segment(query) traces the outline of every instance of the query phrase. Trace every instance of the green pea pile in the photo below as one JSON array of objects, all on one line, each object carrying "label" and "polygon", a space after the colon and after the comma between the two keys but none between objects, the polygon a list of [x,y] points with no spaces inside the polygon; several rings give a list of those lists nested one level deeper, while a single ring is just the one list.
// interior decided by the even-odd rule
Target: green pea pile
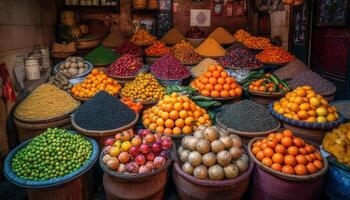
[{"label": "green pea pile", "polygon": [[66,129],[49,128],[42,134],[36,137],[26,146],[16,153],[12,161],[12,168],[17,175],[25,179],[32,180],[46,180],[63,176],[79,169],[90,157],[92,153],[92,144],[82,136],[78,134],[70,134]]}]

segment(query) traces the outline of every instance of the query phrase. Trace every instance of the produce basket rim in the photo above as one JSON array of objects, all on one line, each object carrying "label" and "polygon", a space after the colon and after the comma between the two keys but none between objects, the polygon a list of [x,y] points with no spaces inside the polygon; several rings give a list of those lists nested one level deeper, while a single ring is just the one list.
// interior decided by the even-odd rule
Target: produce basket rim
[{"label": "produce basket rim", "polygon": [[217,124],[223,128],[228,130],[229,132],[234,133],[242,137],[257,137],[259,135],[265,135],[269,133],[277,130],[281,128],[281,124],[278,120],[278,124],[277,127],[274,128],[266,131],[255,132],[251,132],[241,131],[230,128],[229,128],[220,121],[219,117],[221,113],[221,111],[219,111],[215,117],[215,120]]},{"label": "produce basket rim", "polygon": [[[101,151],[99,158],[99,164],[103,171],[115,178],[125,181],[130,181],[132,182],[136,180],[137,179],[142,179],[157,175],[159,174],[168,168],[171,164],[173,159],[172,160],[172,156],[170,156],[169,157],[164,165],[160,168],[154,171],[147,173],[138,174],[128,173],[119,173],[109,169],[106,166],[103,162],[102,159],[104,155],[103,151]],[[171,155],[173,154],[176,150],[175,144],[173,142],[171,149]]]},{"label": "produce basket rim", "polygon": [[324,122],[326,123],[313,122],[315,123],[300,121],[288,118],[278,113],[273,109],[273,105],[276,101],[275,102],[271,102],[268,107],[268,109],[273,116],[279,120],[280,120],[285,123],[296,126],[304,128],[315,129],[330,129],[334,128],[338,126],[345,121],[345,119],[342,115],[341,113],[337,112],[339,116],[339,117],[336,121],[330,122]]},{"label": "produce basket rim", "polygon": [[[133,101],[140,102],[141,102],[142,105],[153,105],[157,104],[159,100],[145,100],[135,99],[129,98],[133,100]],[[119,97],[122,98],[125,96],[121,95],[121,93],[119,93]],[[130,97],[125,97],[128,98]]]},{"label": "produce basket rim", "polygon": [[32,120],[34,119],[29,119],[19,118],[16,113],[15,111],[14,113],[14,118],[20,122],[25,123],[32,123],[34,124],[47,123],[56,121],[61,120],[68,117],[73,113],[79,108],[81,104],[80,101],[77,101],[78,103],[76,107],[73,110],[65,112],[65,113],[58,115],[45,119],[38,119]]},{"label": "produce basket rim", "polygon": [[[272,175],[276,176],[285,180],[294,181],[301,181],[299,182],[306,181],[312,181],[324,175],[325,175],[328,170],[329,164],[327,160],[327,159],[322,156],[324,167],[319,171],[315,173],[306,175],[292,175],[283,173],[272,169],[264,165],[255,157],[251,151],[251,149],[253,142],[263,139],[265,137],[256,137],[249,141],[248,146],[248,152],[251,159],[253,159],[257,166],[259,167],[268,173]],[[306,139],[307,142],[313,146],[315,145],[307,140]]]},{"label": "produce basket rim", "polygon": [[128,124],[121,127],[115,129],[105,130],[88,130],[81,127],[75,123],[74,118],[75,117],[74,112],[71,116],[71,122],[74,129],[78,132],[91,137],[102,136],[106,134],[110,134],[119,132],[132,128],[137,122],[139,118],[139,113],[135,112],[135,119],[131,122]]},{"label": "produce basket rim", "polygon": [[[176,155],[176,160],[178,161],[174,161],[174,170],[182,177],[188,181],[202,186],[217,187],[223,187],[235,184],[240,182],[246,178],[251,175],[252,172],[254,167],[254,163],[250,157],[249,162],[249,166],[247,170],[235,178],[233,179],[214,180],[206,179],[199,179],[193,176],[188,174],[185,172],[180,168],[180,164],[177,157],[177,152]],[[247,152],[247,148],[243,145],[242,146]]]},{"label": "produce basket rim", "polygon": [[[70,181],[76,178],[84,173],[90,169],[98,159],[99,149],[98,143],[92,138],[81,135],[91,143],[93,148],[89,159],[85,161],[85,163],[77,170],[69,174],[59,177],[47,180],[27,180],[16,175],[11,166],[12,160],[18,151],[25,147],[30,142],[34,139],[32,138],[27,140],[22,143],[13,149],[7,156],[4,162],[4,169],[3,171],[6,178],[12,183],[21,187],[34,189],[45,188],[56,186]],[[73,130],[68,130],[69,133],[74,134],[80,134]]]},{"label": "produce basket rim", "polygon": [[[93,64],[87,61],[83,58],[84,60],[83,62],[89,66],[89,69],[83,73],[75,77],[71,78],[68,79],[71,79],[80,78],[84,77],[89,74],[92,70],[93,68]],[[66,61],[64,60],[60,62],[54,66],[54,74],[57,74],[58,72],[58,67]]]},{"label": "produce basket rim", "polygon": [[271,92],[273,93],[268,92],[264,92],[256,91],[249,89],[248,92],[250,94],[258,96],[269,97],[274,97],[278,98],[276,97],[280,98],[284,96],[285,95],[281,92]]},{"label": "produce basket rim", "polygon": [[[263,65],[269,65],[280,66],[284,66],[290,63],[292,61],[286,62],[265,62],[261,61],[261,60],[259,61],[263,63]],[[292,62],[294,60],[293,58]]]}]

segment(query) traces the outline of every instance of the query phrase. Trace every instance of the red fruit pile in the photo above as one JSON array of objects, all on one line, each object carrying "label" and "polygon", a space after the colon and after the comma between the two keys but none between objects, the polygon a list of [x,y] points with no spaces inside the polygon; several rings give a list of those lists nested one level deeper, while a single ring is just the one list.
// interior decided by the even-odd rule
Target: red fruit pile
[{"label": "red fruit pile", "polygon": [[107,68],[107,73],[113,76],[132,76],[136,74],[140,69],[143,65],[139,59],[135,56],[130,54],[126,54],[124,55],[118,59]]},{"label": "red fruit pile", "polygon": [[136,45],[133,43],[129,41],[124,42],[117,50],[117,53],[122,55],[127,54],[135,55],[138,56],[142,55],[142,49],[137,45]]},{"label": "red fruit pile", "polygon": [[133,130],[128,130],[121,133],[116,134],[114,138],[108,138],[105,142],[105,146],[102,153],[104,154],[102,161],[106,165],[108,169],[121,173],[148,173],[156,170],[164,166],[166,162],[169,158],[172,145],[172,139],[168,136],[163,136],[159,134],[153,134],[149,129],[144,129],[137,132],[136,136]]},{"label": "red fruit pile", "polygon": [[162,57],[155,62],[151,67],[151,72],[156,78],[164,80],[179,80],[187,77],[190,76],[190,72],[173,54],[169,53],[168,53]]}]

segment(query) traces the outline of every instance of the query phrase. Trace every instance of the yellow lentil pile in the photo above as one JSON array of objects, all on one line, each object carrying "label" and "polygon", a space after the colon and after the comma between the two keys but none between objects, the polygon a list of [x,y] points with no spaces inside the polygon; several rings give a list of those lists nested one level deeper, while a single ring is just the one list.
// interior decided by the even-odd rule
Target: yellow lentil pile
[{"label": "yellow lentil pile", "polygon": [[226,52],[226,50],[215,40],[209,37],[205,40],[205,41],[200,44],[201,45],[194,50],[200,55],[204,57],[218,57],[225,56]]},{"label": "yellow lentil pile", "polygon": [[207,37],[209,37],[215,39],[218,43],[223,45],[224,44],[230,44],[234,42],[235,40],[233,36],[225,29],[221,27],[217,28]]},{"label": "yellow lentil pile", "polygon": [[134,81],[125,84],[124,89],[123,87],[120,94],[124,97],[128,97],[137,100],[145,101],[148,100],[158,100],[164,97],[164,87],[161,86],[152,74],[146,73],[141,73],[136,77]]},{"label": "yellow lentil pile", "polygon": [[49,84],[42,84],[33,90],[33,91],[26,99],[22,101],[16,109],[14,113],[17,119],[24,120],[45,120],[54,118],[73,111],[79,107],[80,103],[77,101],[66,92],[60,89],[53,85]]},{"label": "yellow lentil pile", "polygon": [[198,77],[205,73],[209,67],[210,66],[215,66],[219,65],[217,61],[213,59],[209,58],[207,58],[203,60],[198,64],[192,68],[191,69],[191,73],[196,77]]}]

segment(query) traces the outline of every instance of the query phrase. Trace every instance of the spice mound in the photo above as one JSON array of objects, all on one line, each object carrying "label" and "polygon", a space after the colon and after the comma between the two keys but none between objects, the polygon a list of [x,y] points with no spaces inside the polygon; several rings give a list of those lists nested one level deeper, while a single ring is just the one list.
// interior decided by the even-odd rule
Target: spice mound
[{"label": "spice mound", "polygon": [[198,64],[192,68],[191,69],[191,73],[196,77],[198,77],[202,75],[208,70],[209,66],[215,66],[219,65],[217,61],[210,58],[206,58],[203,60]]},{"label": "spice mound", "polygon": [[138,56],[142,55],[142,51],[141,47],[140,47],[129,41],[124,42],[121,46],[120,44],[119,48],[118,46],[117,53],[122,55],[127,54],[135,55]]},{"label": "spice mound", "polygon": [[275,46],[264,50],[256,55],[256,58],[265,63],[277,63],[275,64],[282,63],[287,63],[292,61],[295,57],[292,55],[287,51],[280,47]]},{"label": "spice mound", "polygon": [[131,98],[135,100],[139,100],[143,101],[148,100],[158,100],[162,98],[163,98],[164,93],[164,89],[158,82],[152,74],[139,73],[137,76],[134,81],[125,84],[124,88],[122,88],[121,93],[122,96]]},{"label": "spice mound", "polygon": [[188,69],[177,59],[170,52],[159,59],[152,65],[150,70],[152,74],[154,74],[156,78],[164,80],[179,80],[187,77],[191,75]]},{"label": "spice mound", "polygon": [[263,132],[271,130],[277,128],[279,124],[278,120],[275,119],[263,105],[254,102],[249,100],[243,100],[236,103],[232,104],[225,105],[219,115],[219,121],[225,126],[234,130],[246,132]]},{"label": "spice mound", "polygon": [[99,46],[87,54],[84,58],[86,60],[94,65],[105,64],[110,64],[120,57],[120,56],[115,53],[111,50],[107,48],[102,45]]},{"label": "spice mound", "polygon": [[137,45],[141,46],[150,45],[156,42],[156,37],[150,34],[150,33],[143,29],[138,29],[138,31],[134,34],[130,40],[132,42]]},{"label": "spice mound", "polygon": [[112,96],[106,92],[103,91],[98,93],[91,99],[83,104],[75,113],[74,118],[74,122],[80,127],[87,130],[95,130],[99,131],[116,129],[125,126],[129,124],[134,120],[136,116],[135,112],[126,105],[116,98]]},{"label": "spice mound", "polygon": [[300,86],[307,85],[312,87],[316,93],[325,96],[330,95],[335,93],[337,89],[335,85],[326,79],[321,77],[320,75],[312,71],[303,71],[303,73],[301,73],[288,82],[290,86],[292,89],[296,88]]},{"label": "spice mound", "polygon": [[218,57],[223,56],[226,54],[226,50],[215,40],[211,38],[207,38],[204,42],[201,43],[199,47],[194,50],[200,55],[204,57]]},{"label": "spice mound", "polygon": [[298,59],[294,59],[288,64],[280,68],[273,72],[277,77],[283,80],[287,79],[291,79],[300,74],[304,72],[305,70],[310,71],[308,67],[300,60]]},{"label": "spice mound", "polygon": [[162,56],[164,55],[170,51],[163,42],[157,41],[157,42],[145,49],[145,55],[150,56],[156,56],[154,57]]},{"label": "spice mound", "polygon": [[227,68],[236,69],[254,69],[258,68],[263,64],[258,60],[256,59],[254,54],[252,54],[249,50],[237,48],[233,50],[230,53],[225,56],[218,59],[218,63],[223,66]]},{"label": "spice mound", "polygon": [[12,168],[17,175],[28,180],[47,180],[63,176],[71,173],[81,168],[90,157],[92,152],[92,144],[82,136],[79,134],[73,134],[64,129],[52,128],[54,129],[49,128],[45,132],[34,138],[23,148],[16,153],[12,161]]},{"label": "spice mound", "polygon": [[220,44],[230,44],[234,42],[235,40],[233,36],[225,29],[221,27],[217,28],[207,37],[209,37],[214,39]]},{"label": "spice mound", "polygon": [[181,32],[176,29],[177,28],[173,28],[169,30],[161,39],[161,41],[167,44],[171,45],[181,42],[182,40],[186,40],[186,39]]},{"label": "spice mound", "polygon": [[15,117],[21,120],[45,120],[50,119],[64,115],[73,111],[79,107],[80,103],[77,101],[66,92],[60,89],[53,85],[49,84],[42,84],[33,90],[33,92],[22,102],[18,106],[15,111]]},{"label": "spice mound", "polygon": [[140,69],[143,65],[139,59],[136,56],[128,54],[126,54],[117,60],[107,68],[107,73],[113,76],[132,76],[136,74]]}]

